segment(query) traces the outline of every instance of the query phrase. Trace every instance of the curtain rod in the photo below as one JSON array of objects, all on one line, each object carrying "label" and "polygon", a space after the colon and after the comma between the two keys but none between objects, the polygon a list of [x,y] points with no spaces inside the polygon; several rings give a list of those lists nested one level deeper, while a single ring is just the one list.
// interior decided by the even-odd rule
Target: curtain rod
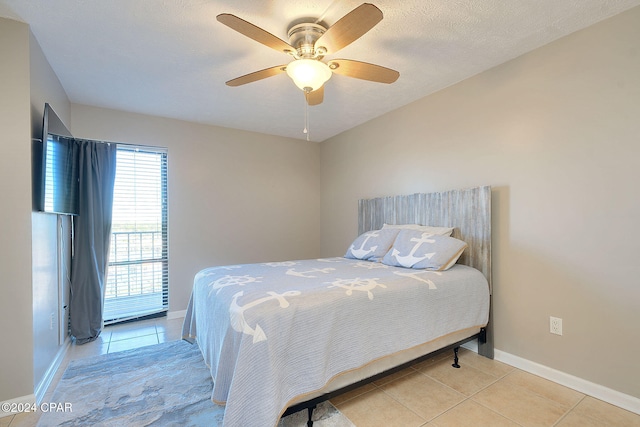
[{"label": "curtain rod", "polygon": [[[146,148],[158,150],[168,151],[168,147],[163,147],[150,145],[138,144],[99,140],[88,139],[84,138],[70,137],[62,135],[58,135],[53,133],[50,134],[55,136],[68,139],[70,138],[75,140],[79,140],[90,141],[98,143],[113,144],[129,147],[142,148]],[[32,138],[32,141],[42,142],[42,139],[38,138]]]}]

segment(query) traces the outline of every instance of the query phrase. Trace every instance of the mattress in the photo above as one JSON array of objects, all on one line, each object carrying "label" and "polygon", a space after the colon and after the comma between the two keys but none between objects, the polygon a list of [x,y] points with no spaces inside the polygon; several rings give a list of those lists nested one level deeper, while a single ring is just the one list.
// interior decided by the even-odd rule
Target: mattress
[{"label": "mattress", "polygon": [[461,335],[471,336],[488,322],[489,292],[487,281],[482,273],[468,266],[456,265],[449,270],[441,272],[393,267],[380,263],[341,258],[320,259],[215,267],[202,270],[196,275],[183,329],[183,336],[197,341],[214,382],[212,401],[226,405],[223,426],[276,425],[281,415],[291,404],[339,387],[344,382],[380,369],[379,365],[392,365],[430,347],[437,346]]}]

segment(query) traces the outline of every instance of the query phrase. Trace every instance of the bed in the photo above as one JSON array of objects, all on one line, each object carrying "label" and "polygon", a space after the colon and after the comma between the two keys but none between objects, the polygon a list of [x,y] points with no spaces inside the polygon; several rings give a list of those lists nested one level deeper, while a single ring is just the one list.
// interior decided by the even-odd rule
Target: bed
[{"label": "bed", "polygon": [[[492,334],[490,325],[491,273],[490,257],[491,229],[491,188],[486,186],[446,192],[359,200],[359,235],[342,257],[213,267],[202,270],[196,275],[183,329],[183,338],[197,342],[214,381],[212,401],[226,405],[223,426],[276,425],[281,416],[307,407],[311,426],[311,413],[316,404],[379,376],[395,370],[444,348],[458,348],[461,343],[478,338],[478,353],[493,358]],[[401,224],[428,224],[431,228],[397,228]]]}]

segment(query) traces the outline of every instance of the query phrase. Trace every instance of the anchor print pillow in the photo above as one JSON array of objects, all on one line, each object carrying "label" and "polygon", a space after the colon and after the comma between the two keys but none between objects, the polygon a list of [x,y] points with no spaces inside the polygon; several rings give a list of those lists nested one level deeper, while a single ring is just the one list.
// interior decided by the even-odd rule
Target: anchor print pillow
[{"label": "anchor print pillow", "polygon": [[380,261],[392,245],[399,232],[397,229],[389,229],[385,230],[374,230],[366,232],[357,237],[348,249],[345,255],[346,258],[375,261]]},{"label": "anchor print pillow", "polygon": [[451,268],[456,262],[468,245],[462,241],[451,237],[433,234],[417,230],[410,230],[406,229],[399,232],[390,250],[387,252],[382,261],[385,264],[400,267],[441,271]]}]

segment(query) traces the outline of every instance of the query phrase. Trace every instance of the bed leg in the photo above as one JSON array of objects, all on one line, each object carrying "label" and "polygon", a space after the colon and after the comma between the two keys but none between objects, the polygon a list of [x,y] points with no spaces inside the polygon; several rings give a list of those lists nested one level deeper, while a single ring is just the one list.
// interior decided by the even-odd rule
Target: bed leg
[{"label": "bed leg", "polygon": [[315,405],[313,406],[308,408],[308,420],[307,425],[308,427],[312,427],[313,425],[312,417],[313,411],[316,407]]},{"label": "bed leg", "polygon": [[456,368],[460,368],[460,366],[458,363],[458,355],[459,347],[456,347],[452,350],[454,350],[454,362],[452,365],[452,367]]}]

